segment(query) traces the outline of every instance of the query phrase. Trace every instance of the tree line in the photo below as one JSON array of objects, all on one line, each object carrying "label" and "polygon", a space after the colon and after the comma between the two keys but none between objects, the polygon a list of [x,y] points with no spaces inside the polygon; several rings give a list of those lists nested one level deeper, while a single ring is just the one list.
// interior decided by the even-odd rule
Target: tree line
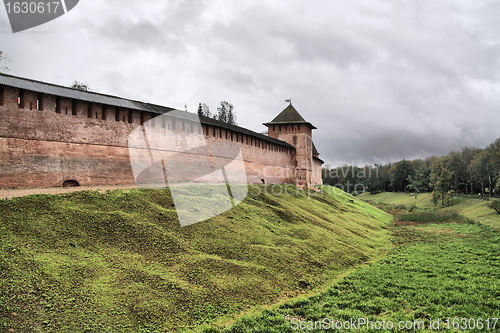
[{"label": "tree line", "polygon": [[323,183],[339,187],[350,193],[357,193],[367,191],[374,193],[387,191],[406,192],[433,192],[435,201],[444,205],[448,204],[455,194],[476,194],[490,197],[500,192],[500,138],[484,149],[466,147],[458,151],[454,151],[445,156],[439,157],[432,156],[424,159],[402,160],[394,163],[369,165],[362,167],[347,165],[334,168],[327,166],[323,169]]}]

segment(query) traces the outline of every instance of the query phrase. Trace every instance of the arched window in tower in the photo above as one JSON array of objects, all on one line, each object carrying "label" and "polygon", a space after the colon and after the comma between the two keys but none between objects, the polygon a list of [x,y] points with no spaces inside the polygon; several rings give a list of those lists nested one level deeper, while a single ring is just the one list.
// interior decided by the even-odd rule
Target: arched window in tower
[{"label": "arched window in tower", "polygon": [[297,138],[295,135],[293,138],[293,145],[297,145]]}]

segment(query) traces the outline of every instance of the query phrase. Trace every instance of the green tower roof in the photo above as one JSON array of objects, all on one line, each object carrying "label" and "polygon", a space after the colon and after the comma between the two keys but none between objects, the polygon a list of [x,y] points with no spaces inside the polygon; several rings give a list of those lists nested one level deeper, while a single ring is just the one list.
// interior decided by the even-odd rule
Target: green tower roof
[{"label": "green tower roof", "polygon": [[266,123],[263,124],[267,126],[274,124],[306,124],[310,125],[312,129],[316,129],[317,128],[310,123],[304,120],[304,119],[299,113],[293,106],[290,102],[290,105],[286,107],[283,111],[270,122]]},{"label": "green tower roof", "polygon": [[313,141],[312,144],[313,155],[319,155],[319,153]]}]

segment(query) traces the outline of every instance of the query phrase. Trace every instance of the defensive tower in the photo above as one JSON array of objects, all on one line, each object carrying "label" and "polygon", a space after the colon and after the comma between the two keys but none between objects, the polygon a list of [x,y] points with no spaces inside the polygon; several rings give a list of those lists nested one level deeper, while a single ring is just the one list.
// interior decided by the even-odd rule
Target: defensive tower
[{"label": "defensive tower", "polygon": [[264,123],[268,128],[268,136],[287,142],[296,148],[296,170],[295,181],[300,185],[308,185],[318,183],[313,178],[313,174],[316,164],[321,165],[322,161],[319,159],[319,155],[312,141],[312,130],[317,128],[305,120],[294,107],[290,101],[290,104],[277,116],[270,122]]}]

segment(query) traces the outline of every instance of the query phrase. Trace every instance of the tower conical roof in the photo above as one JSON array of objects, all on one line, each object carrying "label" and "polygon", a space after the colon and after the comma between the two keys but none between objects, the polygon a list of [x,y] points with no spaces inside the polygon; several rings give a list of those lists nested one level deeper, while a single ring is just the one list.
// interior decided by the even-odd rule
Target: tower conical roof
[{"label": "tower conical roof", "polygon": [[270,122],[266,123],[263,124],[265,125],[280,124],[307,124],[311,126],[311,128],[315,129],[317,128],[310,123],[306,121],[293,106],[291,102],[283,111]]},{"label": "tower conical roof", "polygon": [[319,153],[314,143],[315,142],[312,142],[312,146],[313,156],[318,156],[319,154]]}]

